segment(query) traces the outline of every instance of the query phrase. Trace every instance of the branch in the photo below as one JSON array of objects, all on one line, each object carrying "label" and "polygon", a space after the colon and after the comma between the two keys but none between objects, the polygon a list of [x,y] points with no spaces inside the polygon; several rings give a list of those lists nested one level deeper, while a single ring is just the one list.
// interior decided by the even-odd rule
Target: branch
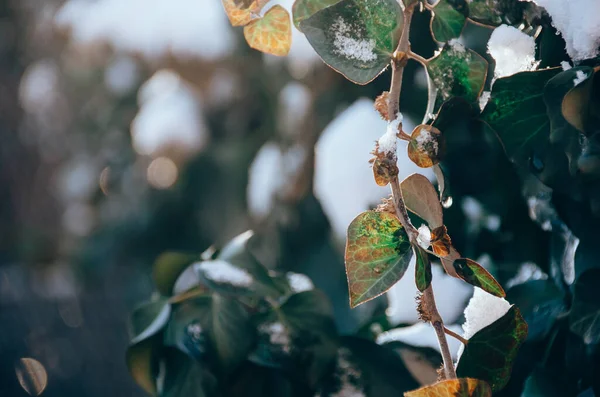
[{"label": "branch", "polygon": [[[409,37],[411,21],[416,3],[404,9],[404,24],[402,34],[397,48],[392,59],[392,76],[388,99],[388,116],[390,122],[396,119],[399,111],[400,97],[404,67],[409,59],[410,49]],[[457,378],[445,333],[443,321],[437,310],[431,284],[424,292],[423,297],[423,301],[428,314],[430,322],[435,329],[443,359],[445,375],[446,379],[452,379]],[[398,178],[396,175],[390,182],[394,202],[399,219],[405,229],[412,244],[417,245],[417,240],[418,232],[409,219]],[[398,158],[396,154],[393,158]]]},{"label": "branch", "polygon": [[465,345],[468,344],[468,340],[464,338],[456,333],[449,329],[444,326],[444,330],[446,334],[453,337],[458,340]]},{"label": "branch", "polygon": [[443,359],[445,378],[448,379],[456,379],[456,374],[445,333],[446,329],[442,319],[437,309],[432,287],[431,285],[424,291],[422,301],[428,313],[430,323],[431,323],[436,333],[441,353]]}]

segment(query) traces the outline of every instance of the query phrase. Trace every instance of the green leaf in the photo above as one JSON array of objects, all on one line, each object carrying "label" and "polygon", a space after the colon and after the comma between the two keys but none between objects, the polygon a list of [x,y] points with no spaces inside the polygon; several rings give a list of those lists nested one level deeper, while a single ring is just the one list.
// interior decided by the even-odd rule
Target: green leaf
[{"label": "green leaf", "polygon": [[513,364],[521,344],[527,338],[527,325],[523,319],[518,308],[513,305],[505,315],[490,325],[484,328],[471,337],[459,361],[457,368],[457,377],[470,377],[483,380],[489,383],[494,392],[503,388],[509,380]]},{"label": "green leaf", "polygon": [[427,222],[430,229],[435,229],[443,225],[443,211],[435,188],[427,178],[421,174],[412,174],[401,182],[401,188],[406,207],[411,211]]},{"label": "green leaf", "polygon": [[228,373],[233,372],[239,364],[243,362],[250,351],[255,341],[255,330],[250,321],[249,315],[239,301],[222,296],[218,294],[214,294],[212,298],[212,306],[211,310],[212,316],[212,326],[210,330],[210,336],[217,354],[222,370]]},{"label": "green leaf", "polygon": [[328,370],[335,356],[338,345],[338,336],[333,317],[333,309],[327,297],[321,292],[317,290],[312,290],[291,295],[281,306],[266,316],[258,317],[258,344],[248,359],[262,366],[279,368],[300,377],[305,382],[314,386]]},{"label": "green leaf", "polygon": [[502,287],[489,272],[476,262],[467,258],[462,258],[454,261],[454,267],[459,277],[471,285],[478,287],[495,296],[503,298],[506,296],[505,292]]},{"label": "green leaf", "polygon": [[355,307],[384,293],[402,278],[408,266],[413,253],[408,237],[398,218],[390,213],[382,212],[364,212],[355,218],[348,228],[345,255],[346,270],[348,281],[351,307]]},{"label": "green leaf", "polygon": [[164,353],[161,361],[164,368],[164,377],[162,381],[162,386],[159,392],[159,397],[202,397],[206,396],[204,384],[204,372],[199,363],[175,349],[169,348]]},{"label": "green leaf", "polygon": [[167,252],[160,255],[155,262],[153,269],[153,280],[158,291],[165,296],[170,296],[173,292],[173,288],[178,278],[185,269],[195,261],[199,260],[199,256],[192,254],[176,252]]},{"label": "green leaf", "polygon": [[466,0],[440,0],[433,9],[433,16],[431,20],[431,31],[435,40],[439,42],[446,42],[459,37],[464,27],[468,13],[468,9]]},{"label": "green leaf", "polygon": [[475,102],[481,93],[485,84],[488,69],[488,65],[487,61],[474,51],[465,48],[458,44],[451,45],[447,44],[443,48],[440,53],[428,61],[427,68],[429,74],[435,85],[440,91],[444,100],[454,97],[460,97],[464,98],[469,102]]},{"label": "green leaf", "polygon": [[162,298],[161,299],[143,304],[134,310],[131,316],[130,321],[131,329],[133,336],[130,344],[134,344],[149,338],[155,335],[165,327],[169,319],[171,312],[171,306],[166,299]]},{"label": "green leaf", "polygon": [[175,306],[171,318],[164,334],[164,345],[169,346],[176,347],[180,350],[197,359],[203,359],[208,350],[207,342],[208,336],[208,331],[211,327],[212,317],[212,299],[209,295],[189,300]]},{"label": "green leaf", "polygon": [[482,380],[469,378],[461,378],[457,379],[443,380],[432,385],[426,386],[417,390],[411,391],[404,394],[405,397],[488,397],[492,397],[492,392],[489,385]]},{"label": "green leaf", "polygon": [[321,10],[310,17],[300,22],[300,30],[304,32],[309,42],[325,63],[352,81],[358,84],[367,84],[385,70],[389,65],[400,38],[403,24],[403,14],[399,4],[396,0],[343,0],[336,4]]},{"label": "green leaf", "polygon": [[471,0],[469,3],[469,13],[468,18],[478,23],[490,26],[497,26],[502,24],[502,11],[498,9],[498,4],[497,0]]},{"label": "green leaf", "polygon": [[417,288],[420,292],[424,292],[429,286],[431,282],[432,278],[431,263],[428,254],[420,247],[414,247],[416,256],[416,261],[415,280]]},{"label": "green leaf", "polygon": [[338,3],[343,0],[296,0],[292,7],[293,22],[297,29],[301,31],[300,23],[304,20],[309,18],[316,13],[321,10],[330,6],[334,5]]},{"label": "green leaf", "polygon": [[131,376],[138,385],[145,391],[151,395],[156,395],[157,391],[155,378],[158,376],[158,356],[160,349],[160,343],[161,341],[159,337],[153,337],[145,340],[136,344],[129,346],[126,352],[126,363]]},{"label": "green leaf", "polygon": [[569,325],[571,331],[581,337],[586,344],[590,345],[597,344],[600,340],[600,269],[594,268],[584,271],[578,278],[575,284],[573,303],[569,317]]},{"label": "green leaf", "polygon": [[157,365],[158,355],[162,339],[162,332],[168,322],[171,312],[171,306],[166,299],[162,298],[156,301],[145,303],[134,310],[131,316],[130,322],[130,326],[133,337],[126,353],[126,362],[131,375],[138,385],[152,395],[156,395],[156,385],[155,381],[158,371]]}]

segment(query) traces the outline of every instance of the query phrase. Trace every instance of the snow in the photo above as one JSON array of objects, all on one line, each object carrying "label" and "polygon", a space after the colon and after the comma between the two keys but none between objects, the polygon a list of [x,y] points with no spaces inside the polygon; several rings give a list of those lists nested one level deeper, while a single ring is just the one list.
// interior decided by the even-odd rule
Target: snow
[{"label": "snow", "polygon": [[101,0],[96,1],[68,0],[55,16],[55,22],[59,27],[69,30],[73,41],[78,45],[89,46],[98,43],[109,43],[116,51],[140,54],[148,59],[153,60],[170,55],[180,58],[189,59],[217,60],[226,56],[232,52],[235,46],[235,39],[225,13],[219,1],[177,0]]},{"label": "snow", "polygon": [[104,82],[109,91],[117,95],[123,95],[127,94],[133,90],[139,81],[140,75],[138,65],[132,57],[125,55],[118,55],[112,59],[110,63],[107,66],[104,73]]},{"label": "snow", "polygon": [[247,287],[251,285],[253,281],[252,276],[245,270],[235,266],[225,261],[219,260],[214,260],[212,261],[206,261],[197,263],[194,267],[204,275],[209,280],[219,283],[226,283],[238,287]]},{"label": "snow", "polygon": [[491,92],[489,91],[483,91],[479,98],[478,102],[480,110],[483,111],[483,110],[489,101],[489,100],[491,96]]},{"label": "snow", "polygon": [[[389,188],[379,186],[375,183],[372,170],[368,162],[371,157],[371,152],[382,131],[386,131],[388,123],[382,119],[374,108],[372,100],[363,98],[358,100],[335,118],[322,133],[315,147],[315,165],[314,192],[330,222],[335,236],[340,242],[345,240],[346,230],[351,221],[360,213],[378,205],[382,198],[388,197],[390,193]],[[400,181],[412,173],[421,173],[433,181],[434,175],[432,170],[418,167],[404,154],[398,157],[399,177]],[[402,123],[408,128],[414,127],[406,117]]]},{"label": "snow", "polygon": [[465,46],[458,40],[460,39],[451,39],[448,43],[456,52],[460,52],[463,53],[466,51]]},{"label": "snow", "polygon": [[495,78],[505,77],[520,72],[534,70],[538,64],[535,59],[535,49],[536,47],[534,38],[511,26],[505,25],[499,25],[493,32],[488,42],[488,51],[495,61]]},{"label": "snow", "polygon": [[334,35],[334,40],[333,44],[335,48],[334,52],[349,59],[353,59],[363,62],[373,61],[377,59],[377,55],[373,52],[376,45],[375,39],[363,39],[358,29],[348,25],[341,16],[334,22],[330,28]]},{"label": "snow", "polygon": [[278,124],[280,130],[284,133],[289,136],[299,135],[302,131],[302,124],[307,116],[311,106],[312,94],[307,86],[297,82],[290,82],[282,89],[279,95],[279,101]]},{"label": "snow", "polygon": [[154,74],[140,89],[138,96],[140,107],[139,111],[132,123],[131,130],[133,146],[137,153],[143,155],[157,156],[170,148],[176,148],[181,154],[190,155],[200,152],[208,143],[209,133],[203,118],[200,99],[191,86],[182,80],[178,74],[171,70],[163,69]]},{"label": "snow", "polygon": [[249,172],[249,179],[247,189],[247,202],[250,214],[254,217],[259,219],[268,215],[274,204],[278,194],[285,187],[285,183],[292,180],[301,171],[301,167],[304,163],[307,154],[305,149],[298,145],[293,146],[284,151],[274,142],[267,142],[260,149],[250,167]]},{"label": "snow", "polygon": [[269,337],[269,343],[280,347],[284,353],[289,353],[291,348],[291,343],[289,335],[284,325],[280,322],[275,322],[268,324],[261,324],[258,329],[259,333],[267,334]]},{"label": "snow", "polygon": [[[434,328],[428,323],[421,322],[410,326],[401,328],[397,328],[383,333],[377,337],[377,344],[383,344],[393,342],[401,342],[412,346],[421,347],[429,347],[440,351],[438,340]],[[460,346],[463,344],[455,338],[448,336],[447,339],[452,357],[456,359]],[[460,325],[451,325],[446,327],[458,334],[462,333]]]},{"label": "snow", "polygon": [[576,72],[576,76],[573,80],[574,86],[576,86],[580,84],[587,79],[587,74],[580,70],[577,70]]},{"label": "snow", "polygon": [[503,298],[496,297],[476,287],[473,296],[470,301],[464,312],[466,321],[463,325],[464,334],[463,336],[467,339],[471,338],[474,334],[493,323],[507,313],[511,306],[510,303]]},{"label": "snow", "polygon": [[286,275],[287,280],[293,292],[296,293],[313,290],[314,286],[310,278],[303,274],[291,272],[287,272]]},{"label": "snow", "polygon": [[596,57],[599,53],[600,41],[600,2],[596,0],[533,0],[533,2],[542,7],[547,11],[551,18],[554,26],[562,36],[566,43],[566,50],[570,57],[575,61],[579,61]]},{"label": "snow", "polygon": [[360,382],[362,375],[361,371],[349,360],[352,354],[350,350],[344,347],[338,348],[338,353],[335,374],[338,379],[339,388],[336,392],[327,394],[331,397],[366,397],[365,393],[360,386]]},{"label": "snow", "polygon": [[561,61],[561,66],[564,72],[572,68],[571,64],[569,62],[565,61]]},{"label": "snow", "polygon": [[431,232],[428,226],[424,224],[418,228],[418,232],[417,241],[420,247],[427,249],[431,244]]},{"label": "snow", "polygon": [[379,151],[388,155],[392,154],[396,156],[397,150],[397,133],[398,133],[403,121],[403,115],[399,112],[398,112],[395,119],[388,122],[387,128],[385,133],[380,137],[378,141],[379,147]]},{"label": "snow", "polygon": [[[432,263],[432,273],[433,279],[432,284],[438,310],[446,323],[451,324],[458,320],[463,311],[468,299],[472,295],[473,287],[461,280],[447,275],[441,267]],[[388,318],[392,324],[408,323],[411,324],[420,321],[416,309],[415,297],[419,294],[414,281],[415,267],[415,260],[414,256],[403,278],[390,289],[387,294],[388,302],[388,308],[386,312]]]},{"label": "snow", "polygon": [[434,139],[430,131],[425,128],[420,128],[418,136],[417,134],[416,139],[417,147],[423,152],[427,152],[427,145],[431,143],[434,154],[438,152],[438,143],[436,139]]},{"label": "snow", "polygon": [[506,284],[506,288],[510,288],[517,285],[522,284],[528,281],[537,280],[544,280],[548,278],[548,275],[543,272],[535,263],[530,262],[526,262],[521,265],[517,274],[512,278],[508,280]]}]

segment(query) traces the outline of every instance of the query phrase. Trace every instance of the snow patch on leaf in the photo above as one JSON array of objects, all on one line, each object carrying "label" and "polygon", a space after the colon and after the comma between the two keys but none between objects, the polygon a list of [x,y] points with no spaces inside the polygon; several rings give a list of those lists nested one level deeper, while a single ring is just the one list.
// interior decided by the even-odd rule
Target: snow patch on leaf
[{"label": "snow patch on leaf", "polygon": [[197,263],[197,269],[202,272],[207,279],[219,283],[225,283],[239,287],[249,287],[253,282],[253,277],[245,270],[237,267],[225,261],[219,260],[212,261],[208,261]]},{"label": "snow patch on leaf", "polygon": [[314,285],[309,277],[303,274],[291,272],[287,272],[286,275],[287,280],[292,290],[296,293],[307,291],[314,289]]},{"label": "snow patch on leaf", "polygon": [[587,77],[586,73],[580,70],[577,70],[576,72],[576,76],[573,80],[574,87],[580,84],[584,81],[585,81]]},{"label": "snow patch on leaf", "polygon": [[464,334],[463,336],[467,339],[471,338],[474,334],[493,323],[507,313],[511,306],[509,302],[504,299],[492,295],[479,288],[475,288],[473,296],[469,302],[464,312],[466,321],[463,325]]},{"label": "snow patch on leaf", "polygon": [[493,32],[488,43],[488,51],[496,62],[495,73],[495,78],[505,77],[520,72],[534,70],[539,63],[535,59],[535,49],[536,47],[534,38],[511,26],[505,25],[499,25]]},{"label": "snow patch on leaf", "polygon": [[331,30],[334,34],[334,41],[333,43],[335,48],[334,52],[349,59],[353,59],[364,62],[373,61],[377,59],[377,55],[373,52],[375,48],[376,44],[375,40],[363,38],[363,36],[359,29],[347,24],[342,17],[340,17],[331,25]]}]

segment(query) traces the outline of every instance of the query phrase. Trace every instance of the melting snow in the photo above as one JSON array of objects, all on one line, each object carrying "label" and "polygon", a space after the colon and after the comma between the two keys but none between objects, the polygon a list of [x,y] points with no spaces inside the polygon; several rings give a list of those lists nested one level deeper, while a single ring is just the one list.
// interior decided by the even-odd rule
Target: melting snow
[{"label": "melting snow", "polygon": [[573,80],[574,86],[576,86],[580,84],[584,81],[586,80],[587,76],[583,71],[579,70],[576,71],[576,76]]},{"label": "melting snow", "polygon": [[552,23],[561,34],[566,43],[566,51],[573,60],[578,61],[593,58],[599,54],[600,40],[600,2],[596,0],[533,0],[534,3],[546,9],[552,19]]},{"label": "melting snow", "polygon": [[373,61],[377,59],[377,55],[373,52],[377,43],[372,39],[365,39],[361,37],[361,33],[357,29],[350,26],[346,23],[342,17],[338,17],[331,27],[331,29],[335,36],[334,41],[335,52],[338,54],[350,59],[355,59],[364,62]]},{"label": "melting snow", "polygon": [[296,293],[307,291],[314,289],[314,285],[309,277],[303,274],[291,272],[287,272],[286,275],[287,280],[292,290]]},{"label": "melting snow", "polygon": [[493,32],[488,43],[488,51],[494,59],[496,64],[495,73],[495,78],[505,77],[520,72],[534,70],[538,64],[535,59],[535,42],[534,38],[511,26],[505,25],[499,25]]},{"label": "melting snow", "polygon": [[378,140],[379,148],[380,151],[387,154],[396,154],[397,150],[397,134],[402,123],[403,119],[402,113],[398,112],[396,118],[388,123],[386,131]]},{"label": "melting snow", "polygon": [[231,285],[239,287],[246,287],[251,285],[253,281],[252,276],[245,270],[232,265],[226,261],[218,260],[210,261],[201,262],[196,265],[196,268],[203,273],[206,278],[214,282],[231,284]]}]

